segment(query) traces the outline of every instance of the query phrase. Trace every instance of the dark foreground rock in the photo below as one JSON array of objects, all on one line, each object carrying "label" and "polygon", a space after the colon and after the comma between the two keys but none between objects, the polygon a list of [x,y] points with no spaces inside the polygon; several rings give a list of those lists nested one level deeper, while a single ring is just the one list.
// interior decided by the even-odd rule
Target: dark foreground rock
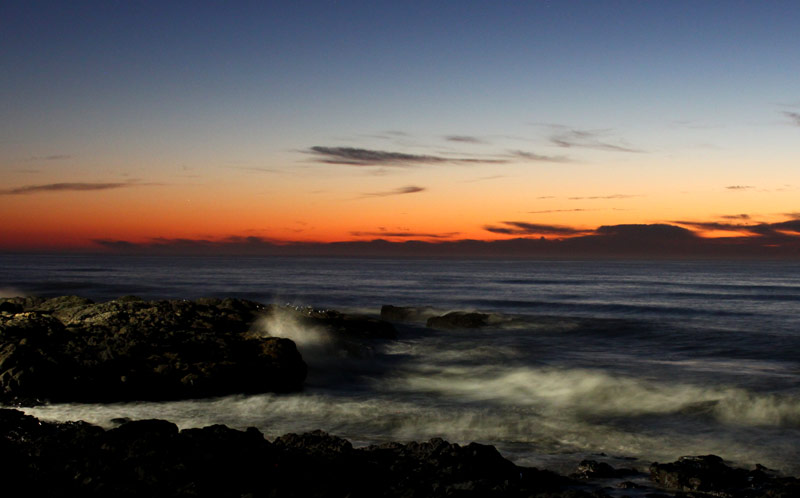
[{"label": "dark foreground rock", "polygon": [[293,341],[252,332],[254,322],[282,313],[290,313],[304,324],[324,329],[334,336],[352,340],[370,338],[394,338],[395,331],[391,324],[380,320],[328,311],[269,306],[241,299],[216,299],[144,301],[132,295],[99,304],[75,295],[48,299],[28,297],[0,299],[0,403],[33,404],[45,401],[102,401],[198,398],[236,393],[281,392],[300,390],[308,370]]},{"label": "dark foreground rock", "polygon": [[[0,475],[5,496],[166,497],[420,497],[599,498],[611,496],[670,497],[786,498],[799,496],[800,480],[775,476],[761,467],[750,471],[728,467],[716,456],[684,458],[671,464],[652,464],[650,471],[657,489],[646,483],[619,482],[614,490],[601,480],[578,481],[545,471],[517,466],[502,457],[494,447],[473,443],[463,446],[436,439],[421,443],[389,443],[356,449],[347,441],[320,431],[299,435],[290,433],[269,443],[255,427],[241,432],[221,425],[179,431],[176,425],[162,420],[129,421],[109,431],[83,422],[46,423],[15,410],[0,410]],[[620,471],[594,461],[584,461],[584,478],[608,478],[636,474],[633,470]],[[644,480],[644,473],[634,477]]]},{"label": "dark foreground rock", "polygon": [[580,484],[550,472],[518,467],[503,458],[493,447],[476,444],[461,446],[436,439],[425,443],[391,444],[354,449],[348,441],[320,432],[284,436],[271,443],[256,429],[237,431],[220,425],[180,431],[173,423],[160,420],[133,421],[107,431],[82,422],[58,424],[44,423],[15,410],[0,410],[0,470],[3,476],[3,491],[9,496],[23,496],[204,497],[433,497],[456,496],[465,497],[596,496],[573,489]]},{"label": "dark foreground rock", "polygon": [[409,323],[413,323],[417,322],[424,323],[435,314],[435,310],[431,307],[426,306],[424,307],[397,306],[391,305],[382,305],[380,315],[381,319],[392,322]]},{"label": "dark foreground rock", "polygon": [[651,479],[656,483],[666,488],[693,493],[689,496],[714,496],[726,498],[755,498],[760,497],[781,498],[800,497],[800,480],[789,477],[779,477],[761,465],[750,471],[727,466],[720,457],[713,455],[684,457],[673,463],[655,463],[650,466]]},{"label": "dark foreground rock", "polygon": [[264,312],[265,307],[257,303],[235,299],[148,301],[130,297],[99,303],[75,296],[64,296],[48,300],[6,301],[23,306],[24,312],[0,313],[0,400],[7,403],[29,404],[44,401],[86,401],[153,400],[206,397],[240,392],[291,391],[301,389],[306,375],[306,366],[292,340],[272,337],[264,338],[248,337],[246,333],[254,319]]},{"label": "dark foreground rock", "polygon": [[447,330],[448,329],[480,328],[489,325],[490,319],[490,314],[472,312],[451,312],[441,316],[431,317],[427,320],[426,326],[430,328]]}]

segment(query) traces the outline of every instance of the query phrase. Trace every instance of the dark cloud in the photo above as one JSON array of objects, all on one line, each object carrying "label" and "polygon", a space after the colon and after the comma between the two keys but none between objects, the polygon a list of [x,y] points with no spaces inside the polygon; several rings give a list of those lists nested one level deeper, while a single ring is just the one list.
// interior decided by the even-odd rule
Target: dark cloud
[{"label": "dark cloud", "polygon": [[124,188],[133,186],[152,185],[133,182],[118,182],[116,183],[59,183],[23,186],[9,189],[0,190],[0,195],[18,195],[33,194],[47,192],[59,192],[68,191],[79,192],[108,190]]},{"label": "dark cloud", "polygon": [[421,163],[427,164],[432,163],[441,163],[446,161],[443,157],[424,155],[416,155],[394,152],[382,151],[348,147],[334,147],[314,146],[309,149],[310,153],[318,156],[318,161],[323,163],[362,166],[397,166],[401,167]]},{"label": "dark cloud", "polygon": [[421,155],[348,147],[335,147],[315,146],[305,151],[317,157],[317,161],[322,163],[355,166],[409,167],[422,164],[464,163],[493,164],[508,162],[502,159],[480,158],[453,158],[444,156],[428,155]]},{"label": "dark cloud", "polygon": [[550,141],[555,145],[566,148],[585,148],[617,152],[640,153],[644,151],[619,143],[613,143],[602,138],[608,133],[605,131],[600,131],[569,129],[561,129],[550,136]]},{"label": "dark cloud", "polygon": [[513,150],[509,152],[512,156],[523,159],[531,161],[540,162],[550,162],[563,163],[572,161],[568,157],[564,156],[551,156],[538,154],[519,150]]},{"label": "dark cloud", "polygon": [[569,197],[568,200],[603,200],[620,199],[624,199],[638,197],[640,197],[636,195],[626,194],[611,194],[613,195],[598,196],[576,197]]},{"label": "dark cloud", "polygon": [[747,232],[755,236],[759,236],[769,238],[775,238],[796,237],[793,235],[788,235],[782,232],[800,232],[800,219],[792,219],[784,222],[740,224],[709,221],[674,221],[675,224],[691,227],[698,230],[738,232]]},{"label": "dark cloud", "polygon": [[750,215],[746,214],[738,214],[736,215],[725,215],[721,216],[722,219],[735,220],[747,220],[751,219]]},{"label": "dark cloud", "polygon": [[486,141],[477,137],[472,136],[460,135],[451,135],[445,137],[445,140],[453,142],[465,143],[476,144],[482,144],[486,143]]},{"label": "dark cloud", "polygon": [[509,235],[552,235],[571,236],[589,233],[590,231],[557,225],[538,224],[515,221],[504,221],[502,226],[495,226],[489,225],[482,227],[487,231],[494,233]]},{"label": "dark cloud", "polygon": [[459,234],[461,232],[452,232],[437,234],[430,233],[400,232],[381,231],[373,232],[354,231],[349,234],[356,237],[373,237],[404,238],[419,238],[442,239],[449,239]]},{"label": "dark cloud", "polygon": [[787,117],[792,120],[793,124],[797,126],[800,126],[800,113],[796,112],[788,111],[784,111],[783,114]]},{"label": "dark cloud", "polygon": [[663,240],[667,239],[676,240],[696,239],[698,237],[691,231],[682,227],[666,224],[623,224],[621,225],[601,226],[595,231],[598,235],[606,237],[615,237],[619,239],[633,239],[641,241]]},{"label": "dark cloud", "polygon": [[753,186],[733,185],[730,186],[726,186],[725,188],[729,190],[744,190],[756,188]]},{"label": "dark cloud", "polygon": [[422,192],[426,190],[426,188],[417,186],[405,186],[388,191],[368,193],[363,194],[364,197],[381,197],[399,195],[410,194]]},{"label": "dark cloud", "polygon": [[[755,235],[747,237],[702,238],[691,229],[669,224],[603,226],[591,231],[555,225],[539,225],[523,222],[509,222],[484,228],[493,233],[516,236],[492,241],[462,239],[450,240],[459,233],[424,233],[401,229],[350,233],[355,237],[375,237],[370,240],[356,240],[327,243],[280,241],[261,237],[233,236],[221,240],[197,239],[156,239],[143,243],[109,239],[99,239],[94,241],[99,248],[108,251],[133,254],[194,255],[230,255],[329,256],[436,257],[567,258],[571,257],[586,258],[788,258],[800,261],[800,218],[779,223],[747,225]],[[733,229],[740,229],[739,225],[709,222]],[[705,222],[686,222],[698,229]],[[564,236],[546,239],[540,236],[549,234]]]}]

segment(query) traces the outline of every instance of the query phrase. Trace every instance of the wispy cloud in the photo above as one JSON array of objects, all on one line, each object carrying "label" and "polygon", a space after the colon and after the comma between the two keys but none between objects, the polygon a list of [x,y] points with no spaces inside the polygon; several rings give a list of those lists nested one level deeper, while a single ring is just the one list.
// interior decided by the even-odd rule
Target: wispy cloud
[{"label": "wispy cloud", "polygon": [[632,147],[620,141],[615,143],[605,138],[608,133],[608,130],[589,130],[567,129],[562,129],[550,135],[550,141],[555,145],[566,148],[585,148],[617,152],[636,153],[644,152],[642,150]]},{"label": "wispy cloud", "polygon": [[313,146],[305,152],[315,156],[317,161],[323,163],[356,166],[410,167],[423,164],[466,163],[487,164],[506,163],[506,160],[490,158],[474,158],[452,157],[437,155],[422,155],[349,147],[339,147]]},{"label": "wispy cloud", "polygon": [[58,183],[34,185],[30,185],[7,189],[0,190],[0,195],[23,195],[50,192],[85,192],[107,190],[126,188],[135,186],[156,185],[151,183],[142,183],[130,181],[128,182],[102,183]]},{"label": "wispy cloud", "polygon": [[473,144],[485,144],[486,142],[485,140],[474,136],[460,135],[450,135],[445,137],[445,140],[452,142],[466,143]]},{"label": "wispy cloud", "polygon": [[473,183],[477,182],[486,181],[503,178],[506,176],[504,175],[490,175],[492,176],[487,176],[473,179],[467,180],[462,181],[462,183]]},{"label": "wispy cloud", "polygon": [[671,222],[679,225],[688,226],[697,230],[709,231],[747,232],[753,235],[775,238],[783,238],[787,237],[796,238],[796,236],[791,233],[800,232],[800,219],[795,218],[787,221],[771,223],[732,223],[709,221],[692,221],[682,220]]},{"label": "wispy cloud", "polygon": [[565,156],[555,156],[545,155],[529,152],[518,150],[512,150],[508,152],[514,157],[531,161],[538,162],[549,162],[562,163],[571,162],[571,159]]},{"label": "wispy cloud", "polygon": [[516,221],[503,221],[502,226],[490,225],[483,226],[484,230],[494,233],[509,235],[554,235],[569,236],[582,235],[593,232],[572,227],[557,225],[538,224]]},{"label": "wispy cloud", "polygon": [[738,214],[736,215],[725,215],[721,216],[722,219],[733,220],[749,220],[751,219],[750,215],[746,214]]},{"label": "wispy cloud", "polygon": [[597,211],[597,209],[587,209],[578,208],[574,209],[559,209],[547,210],[533,211],[529,211],[528,214],[548,214],[552,213],[573,212],[580,212],[593,211]]},{"label": "wispy cloud", "polygon": [[800,126],[800,113],[791,111],[785,111],[782,113],[792,121],[794,125],[799,126]]},{"label": "wispy cloud", "polygon": [[400,195],[410,194],[422,192],[426,190],[426,188],[417,186],[404,186],[406,187],[401,187],[388,191],[377,192],[367,193],[361,194],[365,197],[380,197]]},{"label": "wispy cloud", "polygon": [[630,198],[639,197],[638,195],[624,194],[613,194],[611,195],[595,196],[573,197],[569,197],[568,200],[603,200],[622,199],[626,199]]},{"label": "wispy cloud", "polygon": [[745,190],[752,189],[756,188],[754,186],[738,185],[733,185],[724,187],[728,190]]}]

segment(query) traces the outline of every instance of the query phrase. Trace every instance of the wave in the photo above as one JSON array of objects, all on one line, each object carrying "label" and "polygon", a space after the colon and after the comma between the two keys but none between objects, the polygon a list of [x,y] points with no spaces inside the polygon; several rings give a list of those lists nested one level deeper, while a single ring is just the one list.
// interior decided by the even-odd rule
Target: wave
[{"label": "wave", "polygon": [[636,417],[661,414],[688,414],[713,417],[719,423],[742,426],[767,426],[800,428],[800,398],[774,394],[759,394],[735,387],[702,387],[689,384],[672,384],[614,375],[599,371],[584,369],[478,366],[421,367],[402,376],[380,381],[383,389],[398,389],[475,402],[534,407],[542,413],[566,415],[579,418],[594,417]]}]

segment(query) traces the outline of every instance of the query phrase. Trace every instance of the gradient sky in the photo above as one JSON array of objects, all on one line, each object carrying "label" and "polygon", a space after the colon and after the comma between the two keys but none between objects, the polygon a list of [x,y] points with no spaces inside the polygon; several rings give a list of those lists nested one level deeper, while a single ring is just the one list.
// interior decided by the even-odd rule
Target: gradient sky
[{"label": "gradient sky", "polygon": [[50,2],[11,0],[0,3],[0,173],[0,250],[87,249],[114,242],[144,244],[182,240],[228,241],[248,237],[267,242],[322,242],[377,239],[439,241],[465,239],[560,238],[590,234],[603,225],[670,224],[689,229],[704,237],[761,236],[758,227],[778,227],[785,236],[796,235],[800,211],[800,2],[681,1],[383,2],[379,1],[259,2]]}]

